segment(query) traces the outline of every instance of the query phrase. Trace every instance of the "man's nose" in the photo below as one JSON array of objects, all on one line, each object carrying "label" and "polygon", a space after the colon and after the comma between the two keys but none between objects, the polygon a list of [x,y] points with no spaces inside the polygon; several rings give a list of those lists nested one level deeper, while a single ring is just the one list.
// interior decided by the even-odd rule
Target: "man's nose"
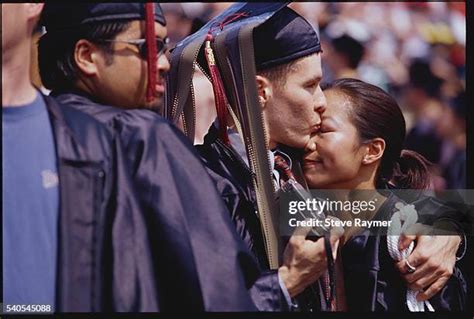
[{"label": "man's nose", "polygon": [[158,58],[157,65],[158,71],[160,75],[161,76],[162,76],[167,73],[170,69],[170,64],[168,59],[166,55],[165,54],[161,54]]},{"label": "man's nose", "polygon": [[315,111],[321,115],[323,114],[326,109],[326,99],[324,94],[321,88],[318,85],[318,87],[315,94]]}]

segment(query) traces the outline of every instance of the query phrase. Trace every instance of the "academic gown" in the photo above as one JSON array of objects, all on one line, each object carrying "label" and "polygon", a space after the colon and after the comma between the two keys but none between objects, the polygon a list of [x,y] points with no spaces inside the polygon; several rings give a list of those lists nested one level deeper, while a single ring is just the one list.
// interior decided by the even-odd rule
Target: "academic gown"
[{"label": "academic gown", "polygon": [[[51,92],[63,106],[58,107],[52,98],[48,98],[55,135],[60,166],[61,209],[58,272],[58,311],[71,312],[110,311],[152,312],[157,311],[252,311],[256,310],[247,290],[259,275],[254,259],[235,232],[225,207],[213,183],[192,146],[181,132],[155,113],[145,110],[124,110],[96,103],[89,97],[79,92]],[[85,124],[83,118],[95,119],[94,129]]]}]

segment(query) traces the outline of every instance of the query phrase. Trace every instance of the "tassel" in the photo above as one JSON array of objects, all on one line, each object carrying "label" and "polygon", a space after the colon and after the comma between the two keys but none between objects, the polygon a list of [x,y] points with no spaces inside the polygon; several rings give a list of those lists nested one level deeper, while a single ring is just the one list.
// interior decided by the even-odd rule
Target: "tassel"
[{"label": "tassel", "polygon": [[230,145],[229,138],[227,132],[227,106],[228,102],[226,96],[224,87],[223,82],[216,64],[215,59],[211,45],[213,38],[212,34],[209,33],[206,38],[205,47],[205,54],[207,62],[209,67],[212,83],[219,126],[219,137],[226,145]]},{"label": "tassel", "polygon": [[[224,86],[218,67],[216,63],[211,44],[214,39],[212,33],[215,26],[213,24],[210,28],[206,37],[205,46],[205,55],[210,72],[211,80],[212,83],[219,126],[219,137],[226,145],[230,145],[230,142],[227,131],[227,107],[228,101],[226,95]],[[220,23],[218,25],[222,32],[224,26],[240,18],[249,15],[243,12],[233,14],[227,17]]]},{"label": "tassel", "polygon": [[155,25],[154,14],[155,16],[154,8],[155,10],[154,3],[145,3],[145,14],[146,34],[147,54],[148,76],[148,82],[146,96],[146,101],[151,102],[156,96],[157,67],[157,52],[155,32]]}]

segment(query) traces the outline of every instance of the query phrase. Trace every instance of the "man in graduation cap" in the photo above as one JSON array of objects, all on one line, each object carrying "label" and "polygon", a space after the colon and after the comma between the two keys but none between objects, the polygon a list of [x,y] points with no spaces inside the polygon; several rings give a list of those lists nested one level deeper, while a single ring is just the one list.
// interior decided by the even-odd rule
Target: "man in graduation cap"
[{"label": "man in graduation cap", "polygon": [[[234,119],[229,115],[225,124],[219,122],[219,128],[213,124],[205,138],[204,144],[197,147],[225,201],[238,231],[256,257],[263,272],[251,290],[254,301],[260,310],[273,311],[303,310],[304,311],[327,310],[318,286],[310,287],[325,273],[327,266],[324,238],[315,241],[304,239],[310,228],[302,230],[290,238],[283,254],[282,262],[277,270],[270,270],[261,230],[261,220],[255,212],[256,202],[255,191],[252,185],[252,174],[249,170],[245,148],[235,130],[227,130],[228,137],[222,137],[222,125],[228,126]],[[321,56],[321,48],[318,36],[313,28],[305,19],[289,8],[285,7],[254,29],[253,38],[257,76],[256,80],[259,102],[262,109],[265,128],[267,133],[266,147],[273,150],[282,145],[288,145],[301,150],[308,144],[311,134],[316,133],[321,122],[321,115],[326,107],[326,99],[319,85],[322,79]],[[331,237],[332,246],[335,251],[339,235],[336,231]],[[280,151],[277,154],[290,160],[284,152]],[[235,22],[243,24],[248,23],[244,19]],[[275,153],[270,153],[271,159]]]},{"label": "man in graduation cap", "polygon": [[[154,112],[130,108],[159,108],[164,89],[163,76],[170,67],[164,53],[166,49],[166,31],[165,22],[160,6],[153,3],[139,3],[53,4],[47,3],[41,20],[47,32],[41,39],[39,45],[39,63],[42,80],[56,100],[74,109],[89,114],[101,123],[117,142],[119,150],[125,153],[126,158],[117,164],[120,170],[131,175],[132,190],[137,194],[139,211],[133,210],[120,201],[112,204],[123,209],[121,214],[105,211],[100,205],[91,221],[80,215],[69,221],[78,229],[75,233],[67,234],[63,243],[66,255],[59,264],[61,271],[59,288],[67,290],[59,292],[59,311],[243,311],[255,309],[247,290],[258,274],[253,258],[236,234],[220,197],[191,145],[179,131]],[[71,184],[71,197],[75,196],[73,187],[90,187],[90,185]],[[83,130],[81,139],[87,140],[90,134]],[[99,198],[105,190],[99,187],[95,191]],[[106,174],[97,177],[108,182],[110,177]],[[76,118],[66,119],[74,125]]]}]

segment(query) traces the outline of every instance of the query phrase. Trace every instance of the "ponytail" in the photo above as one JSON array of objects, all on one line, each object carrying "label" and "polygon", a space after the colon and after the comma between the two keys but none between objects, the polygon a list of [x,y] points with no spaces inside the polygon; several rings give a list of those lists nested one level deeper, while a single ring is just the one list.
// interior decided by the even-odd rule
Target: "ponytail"
[{"label": "ponytail", "polygon": [[404,189],[427,189],[430,185],[430,179],[429,166],[432,164],[420,154],[414,151],[408,150],[402,150],[401,155],[396,162],[393,168],[390,180],[397,188]]}]

